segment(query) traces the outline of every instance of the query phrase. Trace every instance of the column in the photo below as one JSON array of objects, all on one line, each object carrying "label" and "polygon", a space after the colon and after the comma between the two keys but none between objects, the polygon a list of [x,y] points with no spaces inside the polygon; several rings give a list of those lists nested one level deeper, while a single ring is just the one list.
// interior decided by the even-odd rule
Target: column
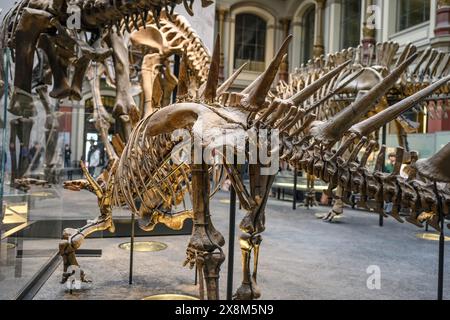
[{"label": "column", "polygon": [[438,7],[436,15],[436,26],[434,31],[436,37],[449,36],[450,34],[450,0],[438,0],[438,4],[437,2]]},{"label": "column", "polygon": [[225,18],[228,12],[228,9],[222,8],[218,8],[217,11],[218,23],[219,29],[219,33],[221,37],[221,46],[220,61],[220,65],[219,80],[220,82],[224,81],[225,76],[224,75],[224,65],[225,67],[224,60],[225,39],[224,35],[225,35],[224,31],[225,27],[224,26]]},{"label": "column", "polygon": [[[289,59],[287,56],[283,61],[280,67],[279,79],[288,82],[289,74]],[[281,25],[283,34],[283,41],[289,36],[290,30],[291,18],[283,18],[279,20],[279,21]]]},{"label": "column", "polygon": [[316,0],[316,12],[315,10],[316,18],[315,16],[316,26],[315,31],[314,50],[313,48],[314,57],[319,57],[324,54],[324,12],[325,4],[326,0]]}]

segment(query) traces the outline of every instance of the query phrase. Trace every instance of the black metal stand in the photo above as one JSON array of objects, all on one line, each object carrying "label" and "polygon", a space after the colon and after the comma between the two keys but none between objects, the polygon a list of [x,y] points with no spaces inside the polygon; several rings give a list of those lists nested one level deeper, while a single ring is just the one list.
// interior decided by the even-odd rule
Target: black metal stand
[{"label": "black metal stand", "polygon": [[133,281],[133,267],[134,249],[135,229],[135,213],[132,213],[131,226],[131,230],[130,249],[130,255],[129,274],[129,284],[132,285]]},{"label": "black metal stand", "polygon": [[[386,145],[387,139],[387,128],[385,124],[382,129],[382,145]],[[379,219],[379,226],[382,227],[383,227],[384,223],[384,217],[383,213],[381,213]],[[385,165],[383,162],[383,170],[381,171],[385,172]],[[384,208],[381,209],[384,210]]]},{"label": "black metal stand", "polygon": [[231,186],[230,199],[229,225],[229,234],[228,257],[227,290],[227,300],[232,300],[233,288],[233,284],[234,262],[234,244],[235,232],[236,210],[236,192],[233,186],[232,188]]},{"label": "black metal stand", "polygon": [[195,266],[195,272],[194,285],[197,286],[198,282],[198,268],[196,263]]},{"label": "black metal stand", "polygon": [[437,188],[437,184],[438,183],[434,182],[434,191],[435,191],[438,203],[438,212],[440,220],[440,230],[439,245],[438,278],[438,299],[439,301],[443,300],[443,294],[444,272],[444,251],[445,245],[444,222],[444,216],[442,208],[442,201]]},{"label": "black metal stand", "polygon": [[295,168],[294,171],[294,181],[293,198],[293,210],[296,210],[297,204],[297,168]]}]

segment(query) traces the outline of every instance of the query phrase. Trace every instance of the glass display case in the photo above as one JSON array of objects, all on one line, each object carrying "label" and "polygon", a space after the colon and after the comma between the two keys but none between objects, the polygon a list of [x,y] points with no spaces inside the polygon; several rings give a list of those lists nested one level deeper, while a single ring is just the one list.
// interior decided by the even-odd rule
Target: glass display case
[{"label": "glass display case", "polygon": [[[99,77],[100,89],[93,94],[88,75],[84,80],[83,89],[76,99],[55,99],[51,80],[37,61],[34,68],[31,94],[15,89],[13,83],[14,65],[10,51],[5,48],[1,73],[1,151],[2,159],[0,188],[0,200],[2,207],[0,230],[1,234],[0,269],[0,299],[31,299],[52,275],[62,276],[63,272],[59,248],[65,228],[81,228],[99,216],[98,198],[87,190],[75,191],[64,188],[66,181],[86,179],[81,166],[82,161],[92,177],[97,178],[108,165],[108,155],[104,143],[106,137],[111,142],[122,131],[112,116],[116,92],[111,82],[106,81],[105,77]],[[152,232],[145,232],[137,228],[138,222],[132,223],[132,216],[127,208],[114,208],[115,233],[99,232],[90,234],[88,238],[130,237],[131,233],[137,236],[146,236],[190,234],[193,223],[187,222],[182,230],[172,230],[160,224]],[[100,257],[102,253],[101,248],[89,249],[79,248],[76,255]],[[99,114],[108,118],[109,128],[99,136],[98,124]],[[136,105],[140,105],[140,90],[133,88],[132,92]],[[36,59],[46,59],[37,53]],[[94,62],[92,70],[97,70]],[[133,233],[132,226],[136,229]]]},{"label": "glass display case", "polygon": [[[17,94],[12,84],[13,65],[10,52],[6,50],[3,55],[1,102],[1,152],[2,158],[0,192],[0,198],[2,205],[1,221],[0,282],[0,299],[12,299],[23,298],[41,275],[57,261],[59,263],[58,247],[64,228],[70,227],[77,228],[86,224],[86,220],[95,218],[98,214],[97,199],[88,192],[75,192],[63,189],[64,180],[82,179],[79,160],[90,162],[89,170],[95,175],[105,164],[105,155],[92,121],[93,117],[91,98],[88,94],[81,101],[57,100],[50,97],[51,86],[45,83],[34,83],[31,96]],[[110,99],[105,95],[104,102],[107,108]]]}]

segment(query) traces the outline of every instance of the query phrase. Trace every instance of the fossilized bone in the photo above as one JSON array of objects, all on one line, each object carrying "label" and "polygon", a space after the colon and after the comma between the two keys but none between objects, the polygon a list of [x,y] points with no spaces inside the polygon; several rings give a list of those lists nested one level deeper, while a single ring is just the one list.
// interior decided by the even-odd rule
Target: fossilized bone
[{"label": "fossilized bone", "polygon": [[[73,1],[59,0],[22,0],[7,13],[3,22],[1,35],[2,49],[8,47],[12,49],[15,65],[14,88],[9,111],[15,115],[25,118],[12,125],[16,127],[12,132],[12,136],[18,132],[26,134],[31,130],[33,123],[27,118],[36,115],[32,97],[32,74],[37,47],[45,51],[53,76],[53,89],[50,94],[51,97],[60,99],[68,97],[77,100],[81,99],[81,88],[85,73],[91,61],[101,62],[112,53],[115,67],[116,99],[114,115],[120,126],[122,139],[126,140],[133,124],[139,120],[139,114],[130,90],[128,49],[125,45],[122,33],[118,32],[124,24],[127,30],[131,20],[135,26],[139,19],[146,21],[150,10],[157,22],[162,9],[172,13],[174,7],[182,2],[189,12],[192,12],[192,2],[177,0],[159,1],[141,0],[131,1],[77,0]],[[69,28],[70,21],[69,6],[77,6],[81,33]],[[91,46],[99,39],[103,39],[109,48]],[[23,174],[25,161],[20,162],[19,174]],[[202,0],[202,6],[209,6],[213,1]],[[69,69],[73,69],[72,81],[69,80]],[[91,37],[88,41],[82,38],[89,33]],[[28,141],[30,137],[19,137],[23,141]],[[20,127],[28,127],[22,131]],[[22,148],[28,148],[27,144]]]},{"label": "fossilized bone", "polygon": [[[293,94],[325,72],[332,66],[347,59],[352,59],[353,63],[336,79],[335,83],[330,83],[331,88],[340,87],[336,92],[336,99],[331,99],[326,103],[321,104],[316,112],[319,119],[328,119],[332,117],[338,112],[346,107],[359,96],[378,83],[395,67],[399,65],[415,52],[416,48],[410,44],[406,45],[403,51],[395,62],[394,57],[399,48],[399,44],[392,42],[386,42],[365,49],[361,46],[344,50],[335,54],[328,55],[326,59],[322,57],[308,63],[290,76],[290,83],[281,83],[278,87],[278,95],[287,97]],[[444,53],[440,53],[433,49],[428,49],[423,52],[414,68],[407,69],[398,82],[388,92],[385,99],[380,99],[380,103],[369,112],[368,117],[388,107],[390,101],[398,101],[411,95],[447,75],[450,61],[450,56]],[[449,85],[444,85],[424,102],[431,117],[447,117],[446,108]],[[407,133],[416,132],[417,125],[400,115],[395,121],[398,133],[399,144],[408,151]],[[343,213],[342,190],[339,186],[334,196],[335,200],[334,206],[324,218],[328,220],[335,215]],[[416,112],[424,112],[423,107],[419,103],[411,109]],[[357,71],[362,72],[357,78],[350,80]],[[324,96],[330,89],[318,93],[318,97]],[[374,131],[375,139],[378,140],[378,132]]]},{"label": "fossilized bone", "polygon": [[[88,175],[88,183],[72,184],[67,187],[92,189],[101,200],[107,193],[109,201],[100,203],[107,206],[105,217],[94,221],[80,233],[73,230],[66,231],[66,240],[61,245],[61,251],[66,260],[65,267],[76,262],[74,252],[86,235],[95,230],[105,230],[111,226],[111,204],[122,205],[127,204],[140,218],[141,226],[145,227],[160,222],[179,226],[186,217],[193,217],[194,227],[188,247],[186,264],[197,264],[206,281],[207,296],[211,299],[218,299],[218,279],[220,266],[224,258],[222,250],[223,238],[212,224],[209,206],[209,167],[205,158],[199,164],[172,163],[169,156],[179,143],[170,138],[170,134],[179,129],[186,129],[194,139],[188,144],[187,155],[195,145],[203,151],[212,148],[220,149],[226,142],[220,138],[224,131],[236,138],[243,137],[245,129],[279,129],[281,133],[282,158],[294,165],[348,192],[365,190],[366,197],[374,200],[379,204],[386,200],[393,201],[396,205],[414,209],[409,220],[419,225],[422,218],[415,213],[420,209],[436,211],[436,197],[426,189],[427,180],[415,176],[409,181],[399,180],[398,169],[391,175],[382,175],[378,166],[374,172],[370,172],[365,168],[368,155],[372,152],[376,143],[364,137],[380,126],[393,119],[447,82],[449,78],[444,79],[396,105],[361,123],[357,123],[397,81],[416,56],[410,56],[365,95],[328,121],[315,121],[315,115],[308,112],[309,108],[299,107],[319,90],[328,84],[345,68],[346,63],[334,69],[290,98],[284,99],[270,97],[269,91],[288,46],[286,41],[266,72],[240,93],[230,93],[226,89],[218,87],[219,54],[216,46],[207,82],[196,99],[184,94],[183,89],[177,103],[147,115],[137,124],[118,161],[113,164],[113,174],[101,179],[103,186]],[[265,165],[258,163],[250,165],[250,190],[246,189],[235,167],[225,157],[224,162],[243,208],[247,213],[240,226],[242,233],[240,241],[243,258],[243,282],[236,294],[236,299],[252,299],[261,296],[256,283],[259,249],[262,239],[261,234],[265,228],[264,210],[274,175],[263,176],[260,171]],[[168,208],[176,204],[187,190],[192,195],[193,210],[172,216],[159,210],[161,203]],[[347,160],[343,158],[348,148],[359,137],[359,141]],[[347,134],[346,140],[334,154],[331,148]],[[358,152],[366,143],[370,143],[361,160],[357,161]],[[447,148],[435,158],[447,161]],[[436,227],[436,213],[427,218]],[[254,259],[253,271],[250,266],[252,255]],[[448,189],[442,188],[446,196]],[[400,184],[408,188],[398,188]],[[182,89],[187,86],[181,82]],[[181,75],[180,80],[187,79]]]},{"label": "fossilized bone", "polygon": [[[101,215],[80,230],[66,229],[60,247],[65,270],[71,265],[77,265],[75,250],[79,248],[87,235],[100,230],[113,230],[112,205],[127,206],[139,216],[140,226],[149,231],[159,222],[174,228],[181,228],[184,220],[193,216],[194,227],[187,251],[187,264],[197,264],[206,282],[207,297],[211,299],[218,298],[218,281],[220,266],[225,258],[221,249],[224,243],[223,237],[212,225],[209,206],[210,188],[208,157],[190,165],[183,161],[178,164],[173,162],[170,156],[180,143],[169,136],[177,129],[185,129],[195,139],[188,144],[187,155],[191,154],[191,147],[198,147],[202,150],[221,149],[227,142],[221,138],[224,132],[236,139],[245,139],[244,131],[250,128],[257,131],[279,129],[281,133],[281,146],[284,152],[283,158],[302,169],[342,188],[343,192],[350,192],[365,184],[366,196],[375,199],[378,204],[390,199],[398,206],[407,206],[435,211],[437,199],[427,188],[428,180],[449,157],[447,147],[430,161],[430,168],[424,171],[425,179],[418,173],[408,181],[398,180],[398,167],[393,175],[385,176],[377,169],[371,174],[365,172],[365,160],[372,149],[367,148],[362,160],[357,162],[358,151],[366,144],[367,138],[352,131],[358,122],[388,90],[392,88],[415,57],[407,55],[398,68],[381,79],[380,83],[349,107],[327,121],[315,121],[317,116],[311,113],[334,95],[331,84],[346,65],[342,64],[319,78],[309,78],[307,84],[296,93],[277,98],[268,94],[290,42],[285,42],[267,70],[247,88],[240,93],[227,92],[236,74],[222,86],[218,85],[220,56],[217,41],[216,48],[205,85],[199,88],[194,97],[188,93],[187,63],[186,54],[180,78],[178,102],[152,113],[150,108],[136,125],[123,148],[112,144],[119,159],[113,157],[107,169],[95,180],[81,164],[87,180],[66,183],[66,187],[78,190],[83,188],[94,192],[98,198]],[[240,238],[243,261],[243,282],[236,294],[237,299],[251,299],[261,296],[257,284],[257,271],[261,234],[265,229],[264,210],[274,175],[263,175],[261,170],[269,165],[259,162],[250,165],[250,190],[246,189],[234,165],[224,155],[224,164],[243,207],[247,213],[240,226],[243,233]],[[128,61],[124,56],[123,41],[114,33],[109,40],[115,58],[119,105],[131,104],[124,89],[129,87],[129,77],[125,71]],[[106,10],[112,15],[90,15],[94,9],[107,9],[108,3],[89,1],[83,4],[87,25],[111,23],[116,12]],[[193,209],[170,215],[169,210],[182,202],[186,191],[192,195]],[[42,23],[52,15],[40,6],[37,12],[24,11],[26,17],[36,13],[35,20]],[[27,100],[20,96],[17,101],[27,116]],[[133,14],[137,9],[132,2],[126,12],[132,15],[133,25],[137,22]],[[332,147],[347,134],[342,146],[333,154]],[[359,138],[354,150],[344,159],[347,149]],[[428,95],[439,88],[435,86],[419,94]],[[16,58],[26,59],[29,55],[22,51]],[[53,20],[50,27],[59,30],[57,21]],[[245,150],[245,144],[237,145],[237,151]],[[54,9],[50,3],[40,2],[48,5],[45,9]],[[355,170],[354,162],[364,171]],[[254,262],[253,270],[249,267],[253,256]],[[401,184],[407,192],[399,192]],[[86,44],[75,41],[80,48]],[[379,113],[390,119],[391,114]],[[87,55],[92,49],[84,47]],[[421,217],[411,216],[413,222]],[[389,61],[390,52],[383,61]],[[37,30],[32,35],[38,39]],[[65,272],[63,280],[70,276]],[[18,32],[19,40],[24,33]],[[118,112],[123,117],[127,112]],[[400,148],[398,154],[400,159],[402,152]],[[128,29],[130,21],[125,21]],[[431,220],[437,218],[432,213]],[[448,193],[445,186],[442,190]],[[64,74],[56,76],[64,78]]]},{"label": "fossilized bone", "polygon": [[[170,103],[171,94],[177,85],[177,80],[170,70],[169,60],[172,56],[184,54],[186,60],[184,64],[191,70],[190,81],[185,82],[190,84],[191,95],[195,95],[193,91],[207,81],[207,70],[211,60],[208,50],[203,44],[201,40],[184,17],[176,14],[168,15],[166,11],[162,11],[157,24],[152,14],[148,18],[146,25],[141,22],[137,23],[138,30],[134,31],[130,34],[131,43],[136,46],[141,47],[146,53],[142,60],[141,77],[142,75],[142,86],[144,93],[144,106],[143,115],[148,115],[157,108],[165,106]],[[164,80],[161,79],[161,68],[163,68]]]},{"label": "fossilized bone", "polygon": [[[311,79],[316,79],[329,68],[351,58],[353,62],[334,83],[330,84],[333,88],[339,86],[355,72],[361,70],[362,74],[356,79],[348,83],[337,92],[347,100],[338,103],[331,99],[329,104],[323,104],[317,113],[319,119],[326,119],[330,118],[356,98],[359,91],[366,91],[378,83],[395,67],[416,51],[415,47],[410,44],[406,45],[396,62],[394,58],[400,46],[396,43],[390,42],[376,44],[376,48],[365,49],[362,47],[350,48],[334,54],[329,54],[326,58],[322,57],[310,62],[290,75],[290,82],[280,84],[278,88],[279,96],[285,95],[291,95],[310,83]],[[428,48],[420,57],[416,66],[405,71],[401,78],[393,88],[387,94],[387,101],[398,101],[424,88],[431,83],[447,75],[450,61],[450,55]],[[433,97],[438,101],[446,98],[448,91],[447,84],[435,92]],[[407,132],[416,129],[402,118],[398,120]],[[363,56],[371,59],[362,59]],[[371,53],[363,50],[373,51]]]},{"label": "fossilized bone", "polygon": [[[157,53],[145,55],[142,61],[142,86],[144,93],[144,108],[142,115],[149,115],[153,106],[160,108],[165,106],[175,86],[179,84],[180,96],[184,95],[182,85],[191,82],[201,85],[206,81],[205,71],[210,63],[210,56],[207,50],[196,33],[182,16],[174,14],[169,15],[164,10],[157,21],[152,14],[148,14],[147,21],[138,21],[136,30],[131,33],[131,43],[136,46],[143,46]],[[106,148],[106,152],[110,161],[119,158],[108,138],[108,133],[110,126],[109,116],[102,103],[100,91],[100,80],[103,74],[107,75],[108,82],[113,82],[106,63],[91,62],[88,72],[88,78],[90,82],[94,109],[93,119],[101,140]],[[170,71],[168,59],[172,56],[183,52],[183,61],[180,76],[190,78],[179,81]],[[165,67],[166,81],[161,86],[160,77],[160,67],[163,63]],[[153,94],[153,90],[157,85],[161,92]],[[185,92],[191,96],[196,94],[192,89]],[[186,68],[190,70],[190,75],[187,75]],[[130,22],[129,30],[133,27]],[[158,24],[161,29],[157,29]],[[160,97],[155,100],[155,96]]]},{"label": "fossilized bone", "polygon": [[[142,139],[148,129],[146,123],[149,114],[136,127],[118,162],[119,166],[118,175],[121,176],[122,171],[131,169],[135,172],[139,172],[138,167],[143,165],[150,173],[135,178],[131,176],[129,182],[133,182],[129,190],[127,185],[121,191],[117,186],[123,186],[123,180],[108,180],[102,176],[98,178],[98,182],[86,173],[88,180],[75,181],[66,183],[66,188],[75,190],[86,189],[96,192],[97,196],[102,199],[104,193],[96,191],[107,188],[105,183],[109,181],[116,184],[111,187],[115,195],[114,200],[117,205],[121,205],[126,201],[131,204],[131,208],[138,213],[141,228],[148,231],[152,230],[157,223],[163,223],[172,228],[177,229],[181,228],[184,220],[193,216],[192,209],[173,215],[163,212],[183,202],[185,192],[194,190],[194,184],[189,179],[188,175],[193,173],[185,164],[177,165],[173,164],[167,158],[173,149],[174,145],[169,136],[154,137],[149,140]],[[80,246],[83,239],[92,232],[109,227],[104,221],[109,220],[111,209],[105,210],[100,212],[107,212],[108,220],[103,213],[94,223],[95,228],[90,222],[85,228],[86,232],[73,237],[73,230],[66,230],[65,235],[66,240],[61,245],[61,252],[65,257],[65,271],[70,264],[77,262],[73,252]],[[217,254],[206,254],[197,256],[207,261],[216,261]],[[136,157],[142,155],[142,150],[147,150],[150,146],[152,149],[148,156],[135,162]],[[141,204],[139,210],[130,199],[137,194]],[[227,82],[217,90],[226,91],[232,83]],[[114,177],[115,173],[105,171],[103,175]],[[186,96],[183,91],[179,91],[180,97]],[[211,268],[210,264],[206,263],[204,268]],[[180,82],[187,79],[184,77],[180,77]],[[182,66],[181,70],[186,70],[187,66]],[[151,181],[150,186],[143,181]],[[110,206],[110,202],[104,202],[100,202]],[[67,273],[63,277],[63,281],[67,279]],[[201,204],[194,201],[196,207]],[[184,87],[183,83],[179,83],[180,87]],[[208,272],[216,270],[212,268]],[[217,70],[217,66],[212,69]],[[205,271],[206,278],[208,273]],[[235,74],[232,79],[236,78]]]}]

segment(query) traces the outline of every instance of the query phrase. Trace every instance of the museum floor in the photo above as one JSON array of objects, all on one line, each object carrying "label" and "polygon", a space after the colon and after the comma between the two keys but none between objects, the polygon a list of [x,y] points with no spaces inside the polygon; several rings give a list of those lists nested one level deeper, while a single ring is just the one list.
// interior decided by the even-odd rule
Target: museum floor
[{"label": "museum floor", "polygon": [[[325,211],[320,207],[310,210],[300,207],[294,212],[289,202],[269,200],[267,216],[267,230],[264,234],[259,271],[259,282],[265,299],[436,299],[438,242],[417,239],[416,234],[421,231],[412,225],[398,223],[392,219],[386,220],[383,228],[378,227],[378,215],[347,209],[344,217],[331,224],[315,219],[314,213]],[[168,237],[153,237],[149,240],[165,242],[168,246],[164,251],[149,253],[135,252],[134,285],[128,285],[128,274],[129,252],[119,249],[118,245],[127,238],[101,239],[88,239],[83,248],[102,249],[104,254],[99,258],[80,258],[79,262],[94,282],[71,294],[60,283],[61,265],[36,295],[34,299],[140,299],[154,294],[169,293],[197,294],[197,289],[194,285],[194,271],[182,267],[188,236],[172,236]],[[228,238],[228,193],[219,193],[212,202],[212,213],[216,227]],[[381,274],[381,290],[369,290],[366,283],[369,276],[365,270],[372,265],[380,266]],[[444,292],[444,298],[450,299],[450,246],[447,246]],[[240,282],[240,253],[237,249],[235,256],[235,289]],[[222,268],[221,287],[221,297],[225,297],[226,276],[227,268],[225,263]],[[75,212],[76,201],[72,204],[65,202],[70,216],[70,207]],[[44,241],[35,246],[46,247]],[[243,214],[238,211],[238,220]]]}]

